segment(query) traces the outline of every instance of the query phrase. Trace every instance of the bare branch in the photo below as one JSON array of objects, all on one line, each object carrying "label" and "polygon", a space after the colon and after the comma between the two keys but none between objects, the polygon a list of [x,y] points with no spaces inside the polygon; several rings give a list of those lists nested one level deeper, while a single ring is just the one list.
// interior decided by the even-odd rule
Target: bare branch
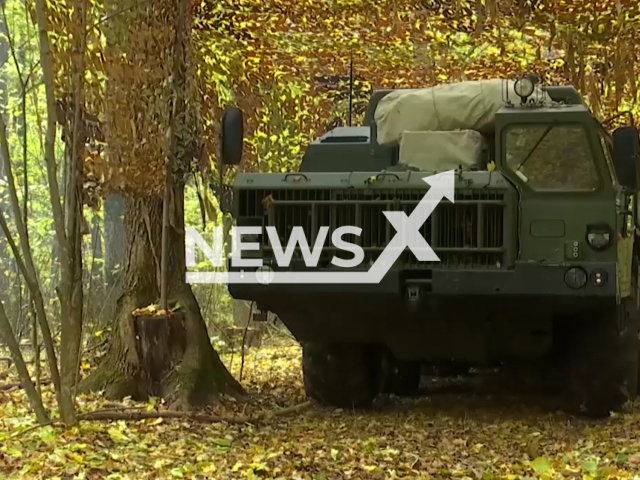
[{"label": "bare branch", "polygon": [[241,364],[239,376],[239,380],[241,383],[243,374],[245,359],[245,347],[246,337],[249,326],[252,316],[254,305],[255,302],[251,302],[248,316],[246,324],[243,333],[241,349]]},{"label": "bare branch", "polygon": [[57,126],[54,78],[52,62],[52,57],[47,30],[47,23],[44,0],[36,0],[35,4],[40,46],[40,58],[45,86],[47,110],[47,126],[45,138],[45,157],[54,224],[60,248],[60,259],[64,269],[68,264],[69,255],[64,216],[62,209],[57,178],[57,166],[55,156],[55,141]]},{"label": "bare branch", "polygon": [[10,233],[4,214],[0,211],[0,225],[5,234],[22,274],[26,281],[36,308],[37,317],[41,328],[52,379],[57,392],[60,388],[60,379],[53,341],[46,315],[43,298],[26,232],[26,228],[23,221],[17,195],[7,139],[4,117],[0,113],[0,146],[7,176],[11,203],[15,221],[18,231],[22,251],[21,255]]},{"label": "bare branch", "polygon": [[[29,203],[28,150],[28,125],[26,109],[27,86],[34,71],[33,65],[26,78],[24,78],[16,55],[16,51],[9,26],[9,22],[7,18],[5,5],[3,2],[2,7],[2,14],[10,50],[18,76],[19,81],[21,88],[21,100],[23,163],[23,219],[26,242],[28,245],[28,207]],[[34,345],[38,343],[37,318],[33,303],[33,295],[32,295],[28,302],[28,310],[32,316],[32,337]],[[39,349],[37,347],[35,350],[36,359],[35,363],[36,369],[36,388],[39,395],[41,391],[40,374]]]},{"label": "bare branch", "polygon": [[174,179],[173,166],[175,162],[177,143],[177,119],[182,113],[184,102],[182,95],[182,83],[184,75],[184,70],[183,66],[184,58],[183,46],[187,11],[187,0],[178,0],[178,13],[175,25],[175,42],[173,55],[172,84],[173,89],[172,96],[172,106],[167,135],[165,186],[163,204],[163,220],[161,242],[161,274],[160,305],[165,311],[168,307],[168,248],[169,240],[168,236],[171,196]]},{"label": "bare branch", "polygon": [[[25,383],[23,382],[17,382],[19,383],[14,383],[2,385],[0,385],[0,391],[12,391],[12,390],[25,388]],[[41,385],[46,385],[51,383],[49,379],[42,379],[41,381]],[[29,362],[25,361],[25,366],[33,362]]]},{"label": "bare branch", "polygon": [[[68,354],[73,356],[60,366],[63,370],[62,378],[64,387],[70,390],[71,401],[75,398],[82,351],[82,311],[76,312],[71,311],[82,308],[82,259],[80,225],[82,214],[82,206],[81,195],[79,163],[82,162],[78,150],[78,145],[81,140],[79,136],[81,128],[80,122],[83,99],[85,64],[86,34],[80,38],[78,67],[75,75],[74,118],[72,137],[72,152],[70,174],[68,181],[67,192],[69,200],[67,215],[67,224],[69,228],[69,250],[71,264],[69,270],[71,276],[68,280],[68,289],[66,298],[68,314],[65,320],[67,325],[65,341],[61,342],[63,346],[69,345]],[[82,5],[82,30],[86,33],[87,14],[87,1],[83,0]],[[66,373],[67,367],[73,367],[74,371]],[[84,143],[84,132],[82,140]]]},{"label": "bare branch", "polygon": [[28,370],[21,352],[20,347],[12,330],[10,322],[6,315],[2,302],[0,302],[0,336],[7,345],[9,349],[19,375],[28,397],[30,403],[35,412],[38,423],[42,425],[50,420],[47,414],[41,398],[38,394],[29,374]]},{"label": "bare branch", "polygon": [[[271,412],[264,412],[255,416],[239,417],[234,417],[200,414],[189,412],[170,411],[158,412],[139,411],[138,407],[133,407],[134,411],[126,412],[127,408],[112,410],[105,410],[81,413],[77,415],[77,420],[94,421],[115,421],[119,420],[134,421],[163,418],[170,419],[182,419],[195,421],[201,423],[221,423],[238,424],[242,425],[247,424],[255,424],[270,419],[274,418],[302,412],[312,406],[312,402],[307,402]],[[55,419],[45,423],[28,428],[13,435],[11,438],[15,438],[40,428],[60,423],[60,419]]]}]

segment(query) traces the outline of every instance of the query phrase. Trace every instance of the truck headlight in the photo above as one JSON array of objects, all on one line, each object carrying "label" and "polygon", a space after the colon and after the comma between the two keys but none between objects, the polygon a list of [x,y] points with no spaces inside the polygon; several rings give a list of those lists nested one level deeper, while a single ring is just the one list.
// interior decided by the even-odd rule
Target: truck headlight
[{"label": "truck headlight", "polygon": [[576,290],[584,287],[588,281],[588,277],[587,272],[583,269],[579,267],[574,267],[566,271],[565,276],[565,283],[571,288]]},{"label": "truck headlight", "polygon": [[516,94],[522,99],[526,99],[531,96],[534,92],[535,86],[533,82],[530,78],[526,77],[522,77],[517,80],[514,85],[514,90]]},{"label": "truck headlight", "polygon": [[257,282],[262,285],[268,285],[272,283],[275,277],[275,271],[269,266],[262,266],[257,269],[255,273]]},{"label": "truck headlight", "polygon": [[607,248],[611,242],[612,230],[608,224],[604,223],[598,223],[600,224],[587,225],[587,240],[590,246],[596,250],[603,250]]}]

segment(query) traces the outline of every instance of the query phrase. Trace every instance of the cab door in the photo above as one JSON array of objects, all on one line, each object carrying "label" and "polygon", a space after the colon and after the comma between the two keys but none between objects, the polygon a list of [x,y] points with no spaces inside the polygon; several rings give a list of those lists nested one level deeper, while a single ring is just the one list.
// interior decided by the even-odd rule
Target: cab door
[{"label": "cab door", "polygon": [[[598,137],[590,118],[580,115],[568,116],[560,122],[558,115],[547,119],[544,113],[533,122],[508,124],[503,127],[501,140],[503,169],[506,175],[516,183],[520,194],[519,223],[519,260],[551,265],[559,265],[572,262],[615,262],[616,255],[614,231],[617,227],[615,200],[616,195]],[[611,244],[600,247],[593,244],[593,236],[588,235],[591,229],[608,231]]]}]

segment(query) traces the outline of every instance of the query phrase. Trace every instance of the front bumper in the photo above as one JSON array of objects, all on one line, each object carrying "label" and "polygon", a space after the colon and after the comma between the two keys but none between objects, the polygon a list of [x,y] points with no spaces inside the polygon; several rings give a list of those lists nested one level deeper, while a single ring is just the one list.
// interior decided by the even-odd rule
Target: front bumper
[{"label": "front bumper", "polygon": [[512,357],[533,357],[541,355],[549,348],[553,318],[573,319],[578,329],[581,321],[609,311],[616,303],[616,269],[613,263],[584,263],[580,265],[590,274],[596,269],[606,273],[607,281],[597,286],[590,277],[588,284],[579,289],[572,289],[565,283],[565,273],[571,266],[545,266],[519,261],[511,271],[437,270],[424,271],[390,270],[379,284],[229,284],[229,291],[235,298],[253,301],[260,310],[275,312],[299,341],[349,341],[388,345],[398,358],[473,362]]},{"label": "front bumper", "polygon": [[[506,270],[422,269],[409,269],[405,270],[393,269],[386,273],[379,283],[371,284],[230,284],[228,288],[233,298],[254,301],[260,301],[270,297],[301,295],[305,296],[343,294],[373,296],[381,295],[402,298],[406,296],[408,291],[417,292],[421,296],[435,297],[466,296],[512,297],[587,298],[616,298],[616,268],[614,263],[589,263],[554,265],[543,265],[531,262],[516,262],[514,270]],[[588,276],[588,282],[584,287],[575,289],[570,287],[565,280],[566,271],[575,266],[584,269]],[[593,276],[594,271],[603,272],[605,281],[599,285],[595,283]]]}]

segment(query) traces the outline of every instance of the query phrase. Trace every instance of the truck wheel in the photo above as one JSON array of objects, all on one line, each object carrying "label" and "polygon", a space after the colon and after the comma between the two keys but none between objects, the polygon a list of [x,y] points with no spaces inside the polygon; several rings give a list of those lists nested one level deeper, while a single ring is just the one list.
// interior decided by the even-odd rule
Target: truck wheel
[{"label": "truck wheel", "polygon": [[393,394],[399,396],[413,396],[418,395],[421,377],[421,366],[420,362],[412,361],[403,361],[392,359],[389,366],[389,370],[386,376],[385,388],[384,389],[385,393]]},{"label": "truck wheel", "polygon": [[367,345],[360,344],[344,343],[304,342],[303,347],[303,353],[302,364],[305,390],[308,397],[324,405],[342,408],[365,408],[371,405],[377,393],[376,382],[379,360],[375,350]]},{"label": "truck wheel", "polygon": [[636,397],[638,385],[638,364],[639,354],[638,323],[637,316],[628,314],[627,305],[623,304],[598,318],[579,319],[575,321],[569,368],[572,408],[577,413],[591,417],[601,418],[609,416],[610,412],[620,410],[626,401]]}]

